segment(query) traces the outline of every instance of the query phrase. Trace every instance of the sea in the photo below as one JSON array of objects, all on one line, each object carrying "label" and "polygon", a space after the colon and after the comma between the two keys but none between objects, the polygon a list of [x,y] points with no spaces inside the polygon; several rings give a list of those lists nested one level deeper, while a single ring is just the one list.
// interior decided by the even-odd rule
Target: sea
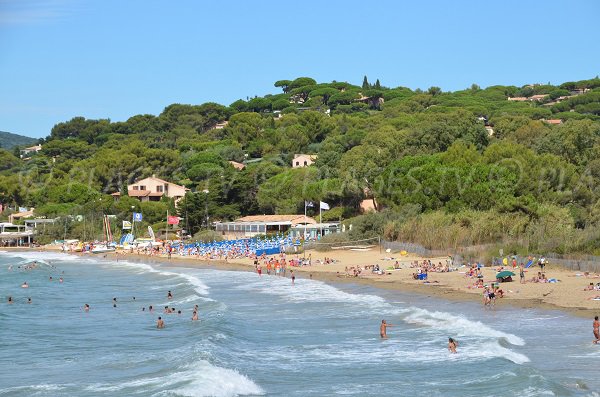
[{"label": "sea", "polygon": [[[0,396],[192,396],[463,396],[600,396],[600,346],[592,345],[592,319],[577,318],[560,311],[500,307],[485,309],[475,302],[455,302],[427,296],[427,286],[423,286],[424,294],[411,294],[348,283],[324,283],[298,274],[294,285],[288,278],[238,271],[177,267],[134,259],[114,261],[94,256],[85,257],[45,252],[0,252]],[[379,325],[384,318],[391,324],[386,341],[379,337]],[[450,354],[447,349],[448,337],[458,340],[458,354]],[[191,321],[194,304],[199,306],[200,321]],[[164,306],[176,307],[174,314],[163,314]],[[165,328],[156,327],[157,316],[163,316]],[[89,313],[82,309],[86,303],[90,305]],[[20,288],[25,281],[30,288]],[[6,303],[10,295],[14,304]]]}]

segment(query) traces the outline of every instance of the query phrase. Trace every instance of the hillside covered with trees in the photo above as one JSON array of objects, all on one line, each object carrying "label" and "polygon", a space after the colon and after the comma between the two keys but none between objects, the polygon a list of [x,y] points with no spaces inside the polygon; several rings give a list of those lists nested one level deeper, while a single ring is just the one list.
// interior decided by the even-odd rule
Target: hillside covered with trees
[{"label": "hillside covered with trees", "polygon": [[[436,86],[425,90],[386,87],[377,80],[373,84],[365,77],[361,87],[344,82],[319,83],[310,77],[276,81],[277,93],[233,102],[228,106],[212,103],[196,105],[171,104],[160,115],[135,115],[122,123],[78,117],[56,124],[42,144],[42,150],[25,161],[12,151],[0,150],[0,203],[13,207],[35,207],[36,215],[65,219],[53,232],[59,237],[99,236],[100,223],[81,222],[76,215],[99,219],[102,214],[114,214],[119,219],[131,219],[132,206],[144,213],[144,222],[160,227],[168,208],[185,218],[183,225],[193,234],[206,227],[205,214],[209,213],[211,222],[252,214],[302,213],[304,200],[324,201],[332,205],[323,218],[353,223],[348,239],[380,234],[388,239],[417,242],[433,249],[500,242],[520,251],[600,252],[600,78],[554,85],[470,87],[457,92],[444,92]],[[126,192],[126,184],[153,174],[191,189],[176,209],[170,201],[143,203],[128,196],[114,202],[111,192]],[[316,154],[316,163],[311,167],[291,168],[296,153]],[[361,215],[358,207],[363,200],[372,200],[378,212]],[[230,161],[246,164],[243,170],[234,169]]]},{"label": "hillside covered with trees", "polygon": [[9,149],[19,146],[28,146],[33,145],[37,143],[38,139],[33,138],[21,135],[3,131],[0,131],[0,148]]}]

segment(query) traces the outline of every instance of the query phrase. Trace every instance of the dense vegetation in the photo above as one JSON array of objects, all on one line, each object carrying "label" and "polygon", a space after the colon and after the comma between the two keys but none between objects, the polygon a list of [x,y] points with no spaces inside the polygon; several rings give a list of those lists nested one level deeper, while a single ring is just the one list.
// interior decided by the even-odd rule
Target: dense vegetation
[{"label": "dense vegetation", "polygon": [[24,136],[4,131],[0,131],[0,148],[11,149],[17,146],[28,146],[36,144],[38,140],[37,139]]},{"label": "dense vegetation", "polygon": [[[38,216],[64,216],[59,235],[80,237],[93,235],[100,226],[78,221],[76,215],[99,218],[103,212],[128,220],[133,209],[142,210],[147,224],[163,222],[167,208],[176,211],[172,202],[143,203],[125,196],[116,204],[109,193],[126,191],[127,183],[153,174],[192,189],[177,207],[187,229],[194,233],[206,227],[206,215],[212,221],[229,219],[248,214],[303,212],[303,200],[321,200],[330,203],[333,209],[324,213],[326,219],[343,220],[354,225],[350,238],[377,233],[389,239],[409,240],[435,248],[502,242],[526,250],[551,250],[559,252],[591,252],[600,249],[600,78],[557,85],[479,87],[475,84],[462,91],[444,92],[436,86],[424,91],[382,86],[378,79],[373,85],[365,78],[361,87],[344,82],[318,83],[307,76],[275,82],[281,93],[235,101],[229,107],[213,103],[167,106],[160,115],[136,115],[124,122],[78,118],[57,124],[43,143],[43,150],[25,162],[6,150],[0,150],[0,201],[6,205],[35,207]],[[294,153],[318,154],[314,167],[290,168]],[[360,201],[373,198],[380,212],[358,217]],[[246,168],[238,171],[228,161],[245,162]],[[560,125],[546,121],[562,119]]]}]

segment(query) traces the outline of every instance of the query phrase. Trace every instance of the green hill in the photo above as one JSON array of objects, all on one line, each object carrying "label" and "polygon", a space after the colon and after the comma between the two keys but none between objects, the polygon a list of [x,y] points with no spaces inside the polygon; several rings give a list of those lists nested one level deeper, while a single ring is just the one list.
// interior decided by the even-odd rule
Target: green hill
[{"label": "green hill", "polygon": [[6,149],[11,149],[16,146],[27,146],[35,144],[38,140],[38,139],[20,135],[4,131],[0,131],[0,147]]},{"label": "green hill", "polygon": [[[308,77],[276,81],[274,93],[224,105],[211,102],[200,104],[170,104],[159,115],[137,114],[122,122],[78,117],[55,124],[36,156],[20,158],[0,149],[0,203],[36,208],[36,215],[65,219],[54,228],[46,228],[46,242],[61,237],[82,239],[102,235],[101,222],[81,222],[72,219],[73,215],[85,215],[90,221],[102,213],[114,215],[120,220],[130,220],[133,210],[144,213],[140,231],[149,226],[164,228],[166,210],[183,218],[182,226],[192,235],[206,229],[208,223],[259,214],[304,214],[306,201],[329,203],[331,209],[323,212],[323,221],[345,221],[347,231],[341,241],[357,240],[379,236],[389,240],[409,241],[431,248],[451,251],[458,247],[497,244],[510,253],[600,253],[600,77],[556,85],[494,86],[483,88],[476,85],[451,93],[434,86],[424,89],[385,86],[378,79],[373,85],[365,77],[361,86],[345,82],[320,82]],[[127,195],[127,184],[154,175],[191,189],[176,206],[173,200],[143,202]],[[315,163],[301,168],[293,158],[300,153]],[[361,214],[361,203],[376,205],[377,213]],[[308,216],[319,216],[319,208],[307,208]],[[109,194],[122,193],[117,201]]]}]

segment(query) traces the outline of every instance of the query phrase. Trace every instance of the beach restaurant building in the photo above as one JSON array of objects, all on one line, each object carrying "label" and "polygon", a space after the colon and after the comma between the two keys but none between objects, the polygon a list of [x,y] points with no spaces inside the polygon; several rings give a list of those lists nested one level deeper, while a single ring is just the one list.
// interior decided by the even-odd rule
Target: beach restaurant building
[{"label": "beach restaurant building", "polygon": [[264,235],[281,233],[285,234],[293,228],[317,224],[316,220],[310,217],[302,215],[256,215],[254,216],[246,216],[231,222],[219,222],[215,223],[215,229],[222,234],[224,238],[229,239],[249,238],[258,235]]},{"label": "beach restaurant building", "polygon": [[29,229],[24,225],[15,225],[11,223],[4,222],[0,224],[0,246],[19,246],[30,245],[32,241],[33,237],[33,230]]}]

